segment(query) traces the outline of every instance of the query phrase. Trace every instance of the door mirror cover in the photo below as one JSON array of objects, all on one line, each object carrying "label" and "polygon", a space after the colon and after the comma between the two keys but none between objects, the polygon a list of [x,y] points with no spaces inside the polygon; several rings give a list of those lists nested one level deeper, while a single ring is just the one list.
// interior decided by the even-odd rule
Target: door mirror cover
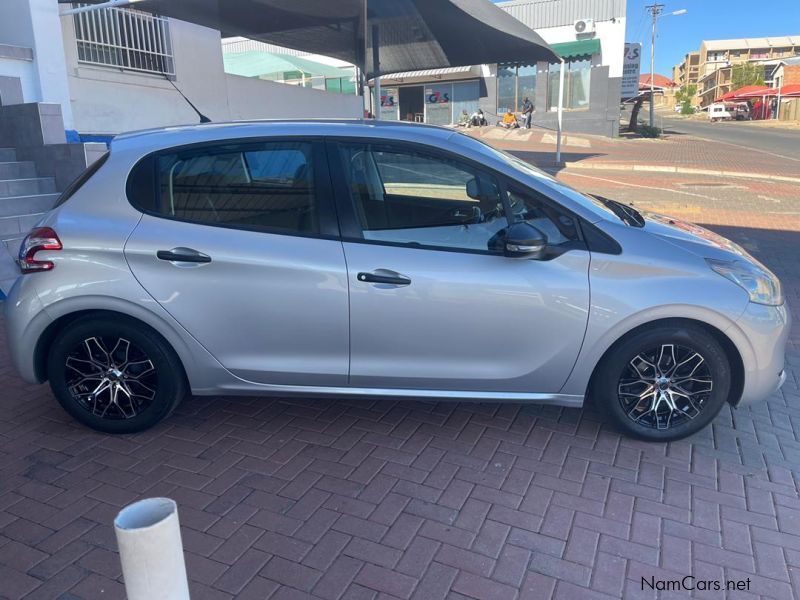
[{"label": "door mirror cover", "polygon": [[545,252],[547,245],[547,237],[543,232],[529,223],[525,222],[520,222],[510,225],[505,231],[504,255],[508,257],[538,259],[542,258]]},{"label": "door mirror cover", "polygon": [[466,187],[465,191],[467,196],[472,199],[477,200],[481,200],[480,188],[479,184],[476,178],[470,178],[466,183]]}]

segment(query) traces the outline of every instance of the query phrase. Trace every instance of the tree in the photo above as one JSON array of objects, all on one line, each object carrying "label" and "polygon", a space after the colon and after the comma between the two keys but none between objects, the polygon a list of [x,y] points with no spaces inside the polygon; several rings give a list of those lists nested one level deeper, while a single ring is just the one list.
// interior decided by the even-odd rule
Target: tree
[{"label": "tree", "polygon": [[744,86],[759,85],[764,85],[764,66],[751,63],[742,63],[733,66],[731,77],[731,89],[736,90]]},{"label": "tree", "polygon": [[685,115],[694,113],[694,110],[692,106],[692,100],[695,96],[697,91],[697,85],[684,85],[676,94],[676,98],[681,105],[681,114]]},{"label": "tree", "polygon": [[632,107],[631,116],[630,121],[628,127],[628,131],[633,133],[637,132],[638,126],[638,116],[641,109],[643,103],[646,98],[649,98],[649,93],[646,94],[642,93],[636,98]]}]

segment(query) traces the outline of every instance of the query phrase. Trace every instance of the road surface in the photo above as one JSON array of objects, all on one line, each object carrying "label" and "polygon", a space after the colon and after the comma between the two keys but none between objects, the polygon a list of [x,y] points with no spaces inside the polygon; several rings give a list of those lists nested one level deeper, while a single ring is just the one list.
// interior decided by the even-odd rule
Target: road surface
[{"label": "road surface", "polygon": [[772,153],[783,157],[800,161],[800,129],[779,129],[763,127],[755,123],[737,122],[723,122],[711,123],[707,121],[701,121],[657,114],[656,119],[660,126],[663,120],[663,127],[665,131],[695,136],[721,142],[742,148]]}]

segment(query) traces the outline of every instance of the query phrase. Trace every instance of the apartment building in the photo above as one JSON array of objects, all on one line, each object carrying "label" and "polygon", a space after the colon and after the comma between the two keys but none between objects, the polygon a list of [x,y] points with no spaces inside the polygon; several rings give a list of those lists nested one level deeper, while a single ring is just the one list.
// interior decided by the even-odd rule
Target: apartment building
[{"label": "apartment building", "polygon": [[677,86],[682,87],[692,85],[697,85],[699,80],[700,55],[700,51],[693,51],[686,54],[683,61],[673,68],[673,81]]},{"label": "apartment building", "polygon": [[784,59],[800,54],[800,35],[761,38],[749,38],[718,40],[704,40],[698,51],[687,53],[683,62],[673,67],[673,78],[678,85],[696,84],[698,88],[698,96],[701,106],[706,106],[711,103],[718,97],[731,90],[732,73],[735,65],[748,62],[758,64],[764,67],[766,85],[771,85],[775,71]]}]

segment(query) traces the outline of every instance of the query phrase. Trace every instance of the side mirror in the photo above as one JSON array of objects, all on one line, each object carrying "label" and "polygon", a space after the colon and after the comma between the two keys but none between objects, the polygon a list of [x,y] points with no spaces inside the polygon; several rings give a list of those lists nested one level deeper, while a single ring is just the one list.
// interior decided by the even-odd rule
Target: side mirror
[{"label": "side mirror", "polygon": [[466,194],[469,198],[477,200],[481,199],[480,191],[478,182],[476,178],[470,178],[466,183]]},{"label": "side mirror", "polygon": [[526,222],[519,222],[511,225],[506,229],[504,251],[506,257],[539,259],[543,256],[547,245],[547,239],[545,234],[532,225]]}]

